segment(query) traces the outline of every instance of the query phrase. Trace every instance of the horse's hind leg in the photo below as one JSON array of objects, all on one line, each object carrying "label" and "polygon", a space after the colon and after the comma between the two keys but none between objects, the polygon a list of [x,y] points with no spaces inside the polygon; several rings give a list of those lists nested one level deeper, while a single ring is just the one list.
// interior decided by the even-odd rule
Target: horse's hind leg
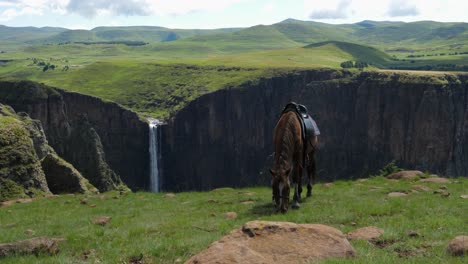
[{"label": "horse's hind leg", "polygon": [[316,165],[315,154],[314,152],[310,152],[307,156],[307,172],[308,176],[307,193],[307,197],[311,197],[312,195],[312,185],[315,184],[316,176]]},{"label": "horse's hind leg", "polygon": [[294,194],[293,198],[292,207],[294,209],[298,209],[300,206],[301,198],[301,194],[300,190],[302,189],[301,185],[302,175],[302,167],[300,164],[296,164],[296,165],[294,168],[293,174]]}]

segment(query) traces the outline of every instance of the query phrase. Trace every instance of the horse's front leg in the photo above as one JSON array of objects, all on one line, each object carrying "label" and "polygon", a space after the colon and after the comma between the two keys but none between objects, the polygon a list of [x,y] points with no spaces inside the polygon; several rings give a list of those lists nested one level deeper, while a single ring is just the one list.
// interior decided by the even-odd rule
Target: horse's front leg
[{"label": "horse's front leg", "polygon": [[300,207],[301,197],[302,185],[301,187],[302,175],[302,171],[303,169],[301,164],[296,164],[296,167],[295,165],[293,175],[294,193],[292,207],[293,209],[297,209]]}]

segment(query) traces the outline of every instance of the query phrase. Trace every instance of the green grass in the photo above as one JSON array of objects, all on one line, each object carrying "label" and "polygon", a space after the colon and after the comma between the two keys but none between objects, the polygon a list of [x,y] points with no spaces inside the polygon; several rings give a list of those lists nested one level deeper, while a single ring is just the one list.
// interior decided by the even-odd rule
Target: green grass
[{"label": "green grass", "polygon": [[[28,204],[19,204],[0,208],[0,243],[9,242],[29,238],[23,231],[33,229],[36,236],[62,237],[67,240],[60,243],[61,251],[57,256],[15,256],[2,259],[2,263],[29,263],[33,262],[50,263],[94,263],[98,261],[106,263],[115,263],[127,261],[133,256],[143,256],[148,263],[173,263],[178,259],[185,260],[204,249],[211,243],[248,221],[255,220],[289,221],[299,223],[319,223],[332,226],[345,233],[356,228],[372,225],[385,229],[385,233],[379,240],[388,243],[387,247],[381,249],[367,242],[357,241],[351,242],[357,252],[356,259],[342,260],[328,260],[323,263],[394,263],[403,261],[410,263],[462,263],[464,259],[448,256],[445,251],[448,241],[458,235],[466,234],[466,201],[458,197],[466,191],[467,178],[459,178],[446,185],[451,195],[447,198],[431,192],[411,192],[414,185],[425,185],[437,190],[441,184],[406,181],[394,182],[381,177],[376,177],[364,182],[354,181],[337,181],[329,189],[320,184],[314,187],[314,198],[305,199],[300,210],[291,210],[285,214],[274,213],[270,189],[265,187],[238,189],[225,188],[207,192],[194,192],[178,193],[175,198],[163,198],[163,194],[138,192],[121,195],[114,193],[105,194],[107,199],[102,200],[97,196],[89,196],[89,204],[97,204],[95,208],[79,203],[84,196],[65,195],[50,199],[40,198]],[[105,227],[92,224],[92,220],[99,216],[110,216],[113,220]],[[386,194],[392,191],[409,191],[409,196],[401,198],[389,198]],[[226,219],[222,216],[229,211],[237,212],[238,219]],[[422,235],[418,237],[410,237],[405,234],[409,230],[414,230]],[[399,257],[400,252],[406,252],[411,256]],[[240,203],[247,200],[255,201],[248,205]]]}]

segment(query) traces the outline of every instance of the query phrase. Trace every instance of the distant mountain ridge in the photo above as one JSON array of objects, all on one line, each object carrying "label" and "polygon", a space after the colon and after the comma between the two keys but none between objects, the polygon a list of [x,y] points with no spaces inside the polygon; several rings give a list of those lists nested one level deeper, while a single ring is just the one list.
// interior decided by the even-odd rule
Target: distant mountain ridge
[{"label": "distant mountain ridge", "polygon": [[271,25],[259,25],[246,28],[196,29],[172,29],[158,26],[98,27],[88,30],[73,30],[57,27],[14,27],[0,26],[0,41],[15,42],[21,44],[55,44],[73,42],[137,41],[150,42],[165,42],[183,39],[196,42],[205,41],[238,41],[254,43],[264,41],[284,43],[286,47],[329,41],[343,41],[378,46],[393,46],[430,45],[435,44],[439,45],[460,44],[468,43],[468,23],[459,22],[455,23],[428,21],[409,22],[379,21],[366,20],[352,24],[341,24],[337,25],[311,21],[303,21],[290,18]]}]

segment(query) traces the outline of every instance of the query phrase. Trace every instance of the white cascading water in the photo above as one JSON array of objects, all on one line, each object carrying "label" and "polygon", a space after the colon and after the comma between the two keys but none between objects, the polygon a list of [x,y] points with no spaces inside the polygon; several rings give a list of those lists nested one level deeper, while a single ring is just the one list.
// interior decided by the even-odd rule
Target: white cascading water
[{"label": "white cascading water", "polygon": [[149,139],[150,164],[150,188],[151,192],[159,192],[160,188],[159,173],[159,152],[160,146],[158,138],[158,127],[163,123],[157,119],[148,118],[150,134],[149,132],[150,140]]}]

